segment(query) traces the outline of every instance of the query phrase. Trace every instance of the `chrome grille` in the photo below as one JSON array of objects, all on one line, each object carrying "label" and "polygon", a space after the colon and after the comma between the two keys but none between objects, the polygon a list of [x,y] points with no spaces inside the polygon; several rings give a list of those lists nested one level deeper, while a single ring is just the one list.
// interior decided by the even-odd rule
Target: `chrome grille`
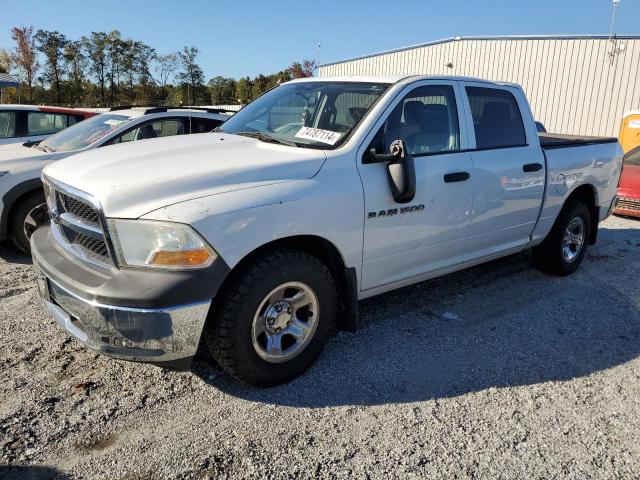
[{"label": "chrome grille", "polygon": [[107,246],[104,240],[97,239],[80,233],[76,233],[73,243],[75,243],[90,252],[97,257],[103,261],[108,262],[109,260],[109,255]]},{"label": "chrome grille", "polygon": [[100,224],[99,218],[93,207],[79,200],[69,196],[59,191],[57,194],[61,203],[65,211],[70,213],[76,217],[93,224],[98,225]]},{"label": "chrome grille", "polygon": [[640,199],[624,198],[624,197],[618,199],[616,208],[619,209],[625,210],[640,211]]},{"label": "chrome grille", "polygon": [[48,203],[52,220],[52,230],[56,238],[66,249],[91,263],[104,267],[109,267],[115,264],[112,259],[108,237],[105,233],[104,228],[105,222],[98,204],[88,195],[66,186],[52,183],[45,187],[48,198]]}]

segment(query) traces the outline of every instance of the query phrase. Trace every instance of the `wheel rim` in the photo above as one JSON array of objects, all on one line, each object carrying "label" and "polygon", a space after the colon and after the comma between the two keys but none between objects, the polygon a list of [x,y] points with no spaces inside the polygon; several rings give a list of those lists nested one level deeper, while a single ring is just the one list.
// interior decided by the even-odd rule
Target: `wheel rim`
[{"label": "wheel rim", "polygon": [[581,217],[576,217],[570,222],[565,231],[563,241],[562,251],[565,262],[571,263],[579,256],[583,248],[585,239],[585,223]]},{"label": "wheel rim", "polygon": [[41,226],[48,222],[49,218],[46,203],[44,203],[36,206],[28,212],[25,218],[23,226],[23,231],[26,238],[29,239],[36,230]]},{"label": "wheel rim", "polygon": [[302,282],[287,282],[272,290],[263,300],[254,317],[252,327],[252,340],[255,351],[264,360],[271,363],[281,363],[290,360],[302,352],[309,344],[316,330],[319,316],[319,303],[316,295],[312,288]]}]

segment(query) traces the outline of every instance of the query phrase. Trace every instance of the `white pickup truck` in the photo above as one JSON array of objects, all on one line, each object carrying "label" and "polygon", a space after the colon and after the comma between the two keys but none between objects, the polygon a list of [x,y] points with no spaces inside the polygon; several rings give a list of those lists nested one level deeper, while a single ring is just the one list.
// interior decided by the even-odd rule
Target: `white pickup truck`
[{"label": "white pickup truck", "polygon": [[34,233],[30,241],[40,291],[51,314],[71,335],[90,348],[114,357],[175,367],[188,367],[201,342],[223,369],[249,385],[270,386],[293,380],[313,363],[335,327],[351,330],[358,328],[358,300],[533,247],[536,263],[553,274],[570,275],[583,260],[588,244],[595,242],[599,223],[611,213],[621,170],[622,150],[615,139],[538,134],[530,108],[521,87],[466,78],[413,76],[409,77],[312,78],[288,82],[263,95],[210,134],[169,138],[90,151],[48,166],[42,174],[52,222]]}]

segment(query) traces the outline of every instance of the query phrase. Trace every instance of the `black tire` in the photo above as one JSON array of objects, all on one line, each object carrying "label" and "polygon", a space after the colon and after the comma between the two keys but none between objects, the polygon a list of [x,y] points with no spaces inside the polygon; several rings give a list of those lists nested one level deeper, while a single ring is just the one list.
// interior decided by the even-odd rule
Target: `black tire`
[{"label": "black tire", "polygon": [[[552,229],[543,243],[533,249],[534,258],[537,266],[542,270],[548,273],[563,276],[571,274],[578,268],[586,253],[590,238],[592,221],[589,209],[582,201],[576,200],[571,200],[561,211]],[[584,231],[582,246],[578,252],[576,248],[577,255],[569,260],[566,257],[563,253],[565,233],[575,219],[579,219],[582,224]]]},{"label": "black tire", "polygon": [[[289,382],[303,373],[314,363],[335,328],[337,297],[335,281],[327,267],[317,258],[304,252],[285,250],[274,250],[264,255],[251,265],[234,275],[219,297],[204,330],[205,344],[218,364],[233,377],[247,384],[258,387],[270,387]],[[272,363],[262,358],[254,348],[253,323],[258,311],[266,306],[269,293],[288,282],[301,282],[312,289],[319,308],[314,332],[307,343],[296,356],[281,363]]]},{"label": "black tire", "polygon": [[[38,227],[49,222],[49,217],[46,205],[46,200],[43,191],[36,191],[19,200],[19,203],[13,207],[11,218],[10,231],[10,235],[13,242],[20,250],[28,254],[30,253],[30,236]],[[29,215],[36,223],[30,223],[26,227],[25,223]]]}]

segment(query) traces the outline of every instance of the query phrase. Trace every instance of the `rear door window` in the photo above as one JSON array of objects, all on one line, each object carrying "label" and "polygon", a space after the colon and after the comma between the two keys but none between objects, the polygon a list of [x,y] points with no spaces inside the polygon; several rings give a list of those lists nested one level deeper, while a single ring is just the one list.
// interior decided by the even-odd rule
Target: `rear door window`
[{"label": "rear door window", "polygon": [[527,141],[521,114],[515,97],[509,92],[505,90],[480,87],[465,87],[471,109],[476,141],[476,149],[486,149],[525,146]]},{"label": "rear door window", "polygon": [[140,140],[170,136],[181,135],[185,133],[185,126],[182,118],[165,118],[143,123],[129,130],[123,134],[107,143],[110,144],[117,144]]},{"label": "rear door window", "polygon": [[0,138],[11,138],[16,137],[16,112],[12,111],[0,111]]},{"label": "rear door window", "polygon": [[223,122],[220,120],[208,118],[192,118],[189,120],[191,124],[191,133],[203,133],[210,132],[214,129],[221,125]]},{"label": "rear door window", "polygon": [[34,135],[43,135],[52,134],[64,129],[68,126],[68,116],[63,114],[40,112],[28,112],[27,125],[27,131],[29,136]]},{"label": "rear door window", "polygon": [[68,118],[68,126],[71,126],[85,119],[85,117],[77,115],[69,115]]}]

